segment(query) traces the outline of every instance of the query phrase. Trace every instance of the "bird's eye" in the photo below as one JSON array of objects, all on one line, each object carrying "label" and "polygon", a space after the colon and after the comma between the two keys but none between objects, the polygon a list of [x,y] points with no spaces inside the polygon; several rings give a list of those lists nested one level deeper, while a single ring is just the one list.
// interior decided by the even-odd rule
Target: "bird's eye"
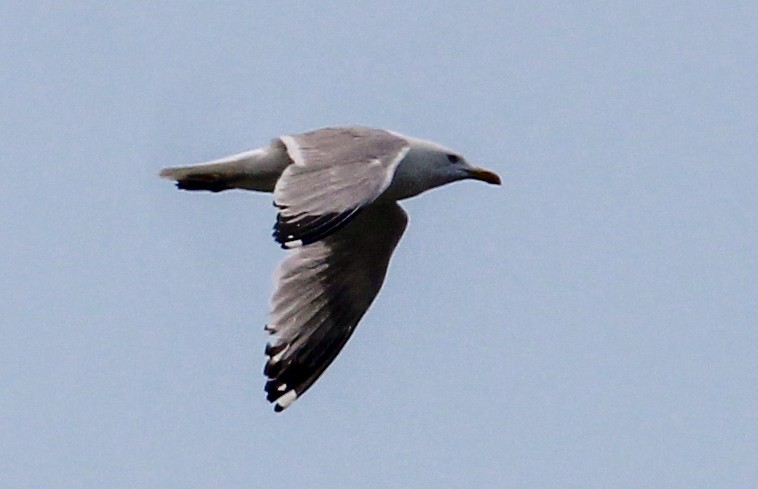
[{"label": "bird's eye", "polygon": [[447,154],[447,158],[450,163],[456,163],[460,161],[460,157],[458,155],[452,154]]}]

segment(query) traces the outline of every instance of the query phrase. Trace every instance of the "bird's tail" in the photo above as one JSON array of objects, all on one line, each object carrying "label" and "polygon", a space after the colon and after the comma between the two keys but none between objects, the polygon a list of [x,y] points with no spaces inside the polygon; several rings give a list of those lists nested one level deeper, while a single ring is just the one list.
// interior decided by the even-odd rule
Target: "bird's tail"
[{"label": "bird's tail", "polygon": [[187,190],[203,190],[215,192],[231,189],[241,189],[272,192],[275,184],[284,169],[289,163],[285,153],[276,147],[270,147],[252,150],[201,164],[187,166],[166,168],[160,171],[159,176],[163,178],[176,181],[177,188]]}]

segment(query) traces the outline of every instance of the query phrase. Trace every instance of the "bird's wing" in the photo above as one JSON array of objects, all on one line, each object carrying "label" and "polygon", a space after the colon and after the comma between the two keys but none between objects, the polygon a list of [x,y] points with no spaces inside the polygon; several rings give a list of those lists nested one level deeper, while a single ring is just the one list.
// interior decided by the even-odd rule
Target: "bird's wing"
[{"label": "bird's wing", "polygon": [[322,129],[294,136],[284,136],[280,137],[293,163],[286,168],[277,182],[274,191],[274,203],[279,209],[273,237],[285,248],[292,248],[312,243],[324,238],[346,224],[364,207],[372,203],[391,183],[395,169],[408,152],[410,145],[406,139],[386,131],[361,127]]},{"label": "bird's wing", "polygon": [[345,344],[381,288],[391,255],[407,225],[407,215],[399,205],[393,202],[371,204],[347,226],[319,241],[292,251],[277,269],[275,290],[271,300],[271,318],[265,329],[274,336],[267,345],[265,352],[268,357],[264,372],[268,379],[265,388],[268,400],[275,403],[275,411],[282,411],[313,384],[333,360]]}]

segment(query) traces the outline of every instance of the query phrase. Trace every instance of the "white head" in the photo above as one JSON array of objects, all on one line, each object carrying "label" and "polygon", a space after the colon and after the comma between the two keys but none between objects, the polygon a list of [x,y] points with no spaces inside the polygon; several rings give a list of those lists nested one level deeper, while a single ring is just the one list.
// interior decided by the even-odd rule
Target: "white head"
[{"label": "white head", "polygon": [[492,184],[500,185],[501,181],[499,176],[492,171],[470,165],[463,156],[454,151],[432,142],[407,136],[399,135],[410,143],[410,149],[403,160],[398,165],[390,189],[393,196],[398,200],[414,196],[427,190],[459,180],[470,179],[480,180]]}]

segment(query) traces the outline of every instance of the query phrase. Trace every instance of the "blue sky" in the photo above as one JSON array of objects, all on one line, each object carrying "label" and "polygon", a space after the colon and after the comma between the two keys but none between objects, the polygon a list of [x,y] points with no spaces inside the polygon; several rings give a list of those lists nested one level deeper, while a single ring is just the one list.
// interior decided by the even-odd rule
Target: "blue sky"
[{"label": "blue sky", "polygon": [[[754,2],[485,2],[388,2],[61,2],[7,1],[0,4],[0,244],[2,336],[0,343],[0,478],[5,488],[375,487],[666,488],[740,488],[758,480],[757,366],[758,183],[758,8]],[[262,145],[278,135],[349,122],[382,127],[440,142],[504,177],[500,188],[463,181],[404,203],[412,221],[394,256],[384,289],[341,355],[307,394],[282,415],[274,415],[263,395],[264,330],[273,269],[284,254],[269,237],[275,213],[268,195],[238,192],[217,195],[181,193],[155,175],[161,167],[199,162]]]}]

